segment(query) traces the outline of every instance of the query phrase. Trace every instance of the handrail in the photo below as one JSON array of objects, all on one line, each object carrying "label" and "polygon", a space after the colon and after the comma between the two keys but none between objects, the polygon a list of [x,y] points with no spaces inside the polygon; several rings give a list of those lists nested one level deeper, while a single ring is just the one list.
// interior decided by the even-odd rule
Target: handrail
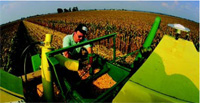
[{"label": "handrail", "polygon": [[[70,49],[73,49],[84,45],[89,44],[93,42],[100,41],[100,40],[110,38],[116,36],[117,33],[113,33],[113,34],[106,35],[101,37],[86,41],[82,42],[78,44],[67,47],[62,48],[52,51],[46,53],[47,56],[54,56],[56,54],[61,53]],[[115,45],[114,46],[115,48]]]}]

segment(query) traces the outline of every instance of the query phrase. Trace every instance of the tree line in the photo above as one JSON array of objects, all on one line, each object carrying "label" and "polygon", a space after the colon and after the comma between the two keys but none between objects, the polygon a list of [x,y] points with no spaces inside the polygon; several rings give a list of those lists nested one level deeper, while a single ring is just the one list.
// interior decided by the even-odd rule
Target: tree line
[{"label": "tree line", "polygon": [[59,8],[57,10],[58,13],[69,12],[79,11],[78,8],[79,7],[75,7],[71,8],[71,6],[69,9],[63,8],[65,9]]}]

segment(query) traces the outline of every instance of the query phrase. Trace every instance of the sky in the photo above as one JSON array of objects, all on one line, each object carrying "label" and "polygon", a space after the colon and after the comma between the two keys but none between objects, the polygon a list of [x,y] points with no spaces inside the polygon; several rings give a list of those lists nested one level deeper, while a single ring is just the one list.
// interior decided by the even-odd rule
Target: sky
[{"label": "sky", "polygon": [[182,1],[178,0],[162,1],[152,1],[148,0],[144,1],[116,1],[104,1],[106,0],[100,1],[90,1],[92,0],[86,1],[57,1],[53,0],[47,1],[39,1],[41,0],[33,1],[4,1],[0,0],[0,24],[4,24],[8,22],[12,21],[25,17],[34,16],[32,15],[42,14],[55,13],[57,12],[57,8],[68,9],[69,7],[73,8],[73,7],[77,6],[79,10],[96,9],[117,9],[136,10],[147,11],[161,13],[176,16],[183,18],[185,18],[199,23],[199,0],[188,1],[184,0]]}]

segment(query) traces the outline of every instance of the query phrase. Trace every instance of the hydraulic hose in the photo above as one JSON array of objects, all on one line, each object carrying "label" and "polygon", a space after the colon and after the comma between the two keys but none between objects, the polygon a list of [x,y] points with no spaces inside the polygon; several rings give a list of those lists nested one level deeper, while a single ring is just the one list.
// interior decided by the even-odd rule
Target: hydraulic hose
[{"label": "hydraulic hose", "polygon": [[[27,54],[30,48],[35,45],[38,44],[43,44],[43,42],[35,42],[30,44],[23,50],[23,51],[20,57],[21,58],[19,59],[24,61],[23,67],[24,65],[24,71],[25,79],[25,83],[27,80],[26,67],[27,58]],[[23,59],[24,54],[25,56]]]}]

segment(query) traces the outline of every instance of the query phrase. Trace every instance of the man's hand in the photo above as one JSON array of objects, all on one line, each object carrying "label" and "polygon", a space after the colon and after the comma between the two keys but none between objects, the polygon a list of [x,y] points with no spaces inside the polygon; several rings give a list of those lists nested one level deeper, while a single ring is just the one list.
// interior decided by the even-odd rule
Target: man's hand
[{"label": "man's hand", "polygon": [[85,71],[89,71],[89,70],[91,67],[91,65],[89,64],[84,68],[82,69]]},{"label": "man's hand", "polygon": [[92,47],[88,47],[87,49],[88,53],[89,54],[93,53]]},{"label": "man's hand", "polygon": [[71,58],[71,55],[67,52],[69,51],[65,51],[64,53],[63,51],[63,56],[67,58]]}]

